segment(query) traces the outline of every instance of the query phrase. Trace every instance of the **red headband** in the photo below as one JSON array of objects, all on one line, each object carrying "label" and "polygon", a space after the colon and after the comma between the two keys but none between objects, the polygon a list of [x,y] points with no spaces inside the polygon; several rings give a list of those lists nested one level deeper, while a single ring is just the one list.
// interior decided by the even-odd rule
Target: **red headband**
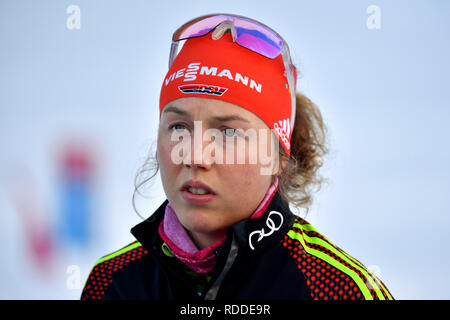
[{"label": "red headband", "polygon": [[[278,138],[285,151],[290,155],[291,122],[291,99],[287,79],[284,75],[284,68],[283,59],[281,54],[274,59],[270,59],[234,43],[230,33],[226,33],[219,40],[213,40],[209,34],[202,37],[188,39],[175,59],[163,82],[160,97],[160,115],[163,108],[172,100],[185,97],[199,97],[216,99],[232,103],[252,112],[264,121],[273,131]],[[295,68],[294,75],[296,80]]]}]

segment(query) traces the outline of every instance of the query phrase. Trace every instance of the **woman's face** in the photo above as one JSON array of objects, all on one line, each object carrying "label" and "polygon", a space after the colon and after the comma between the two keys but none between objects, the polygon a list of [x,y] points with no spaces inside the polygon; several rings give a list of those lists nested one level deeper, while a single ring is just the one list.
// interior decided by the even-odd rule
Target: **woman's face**
[{"label": "woman's face", "polygon": [[[158,135],[157,154],[163,186],[168,199],[182,225],[191,233],[214,236],[222,236],[229,226],[251,215],[261,202],[271,183],[272,175],[268,173],[267,157],[271,158],[272,164],[278,165],[278,151],[274,146],[270,129],[260,118],[247,110],[236,105],[215,99],[189,97],[175,100],[165,106],[161,115]],[[213,192],[202,196],[204,190],[188,188],[189,181],[203,183]],[[257,132],[256,137],[245,136],[245,133]],[[268,148],[251,148],[261,146],[263,142]],[[222,151],[222,164],[218,159]],[[183,135],[182,143],[178,138]],[[238,163],[238,154],[242,156]],[[243,132],[235,131],[240,128]]]}]

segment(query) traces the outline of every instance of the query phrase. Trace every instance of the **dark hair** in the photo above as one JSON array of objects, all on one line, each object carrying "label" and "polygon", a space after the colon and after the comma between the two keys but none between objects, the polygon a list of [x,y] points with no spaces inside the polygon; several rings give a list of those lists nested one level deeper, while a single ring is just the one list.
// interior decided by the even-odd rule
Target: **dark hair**
[{"label": "dark hair", "polygon": [[284,149],[280,147],[280,156],[288,160],[286,165],[279,175],[279,191],[282,197],[297,208],[305,208],[307,213],[312,202],[312,192],[320,190],[321,185],[326,179],[319,175],[318,171],[323,164],[323,158],[329,152],[326,143],[327,129],[325,125],[319,108],[307,97],[300,93],[296,93],[296,115],[291,140],[291,152],[289,157]]}]

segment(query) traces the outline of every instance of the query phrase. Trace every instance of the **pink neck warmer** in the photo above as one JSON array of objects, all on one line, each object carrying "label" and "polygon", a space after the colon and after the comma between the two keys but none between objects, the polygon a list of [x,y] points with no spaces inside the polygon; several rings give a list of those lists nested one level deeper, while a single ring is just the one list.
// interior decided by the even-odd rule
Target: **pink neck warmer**
[{"label": "pink neck warmer", "polygon": [[[226,241],[226,235],[221,239],[210,247],[200,250],[196,246],[185,229],[178,219],[169,202],[165,209],[165,216],[158,229],[160,235],[163,240],[169,247],[174,255],[184,263],[192,270],[201,274],[208,274],[214,267],[216,262],[215,255],[215,251]],[[275,181],[269,188],[260,204],[250,217],[251,218],[258,218],[263,215],[276,192],[279,185],[278,178],[275,176]]]}]

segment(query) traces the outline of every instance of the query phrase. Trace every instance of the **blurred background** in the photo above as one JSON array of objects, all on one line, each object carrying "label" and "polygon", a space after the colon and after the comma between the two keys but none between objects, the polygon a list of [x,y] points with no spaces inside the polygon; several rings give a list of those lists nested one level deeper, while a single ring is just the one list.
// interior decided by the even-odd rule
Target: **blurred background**
[{"label": "blurred background", "polygon": [[[320,108],[329,130],[330,153],[321,172],[330,181],[315,195],[315,201],[306,219],[333,242],[361,261],[379,276],[397,299],[449,299],[450,259],[447,247],[450,243],[450,205],[449,201],[450,181],[448,140],[450,136],[449,44],[450,2],[445,0],[421,1],[389,0],[303,1],[174,1],[60,0],[46,1],[0,0],[0,244],[0,299],[79,299],[84,282],[97,259],[134,241],[129,229],[142,220],[133,209],[134,178],[156,140],[159,91],[166,72],[172,32],[187,20],[208,13],[233,13],[257,19],[278,31],[289,43],[294,62],[300,72],[297,89],[312,99]],[[138,210],[147,218],[166,199],[158,175],[146,189],[148,198],[137,199]]]}]

